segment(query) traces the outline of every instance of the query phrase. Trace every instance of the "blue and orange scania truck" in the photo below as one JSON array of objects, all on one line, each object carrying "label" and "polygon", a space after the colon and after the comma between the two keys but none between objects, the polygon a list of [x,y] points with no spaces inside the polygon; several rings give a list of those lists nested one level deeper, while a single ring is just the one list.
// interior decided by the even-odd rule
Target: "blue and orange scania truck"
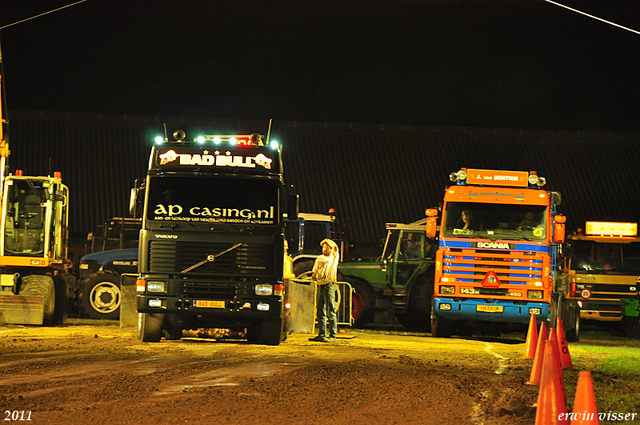
[{"label": "blue and orange scania truck", "polygon": [[560,204],[561,194],[540,189],[547,181],[533,172],[463,169],[449,175],[454,184],[446,189],[441,212],[437,209],[427,209],[427,236],[436,237],[439,217],[439,246],[436,255],[434,290],[431,318],[432,334],[438,337],[474,333],[479,330],[486,335],[494,335],[510,330],[525,329],[533,314],[539,323],[547,319],[554,327],[559,311],[562,316],[569,339],[579,315],[579,308],[574,300],[564,300],[565,289],[558,284],[556,257],[565,237],[565,216],[556,213],[556,206]]}]

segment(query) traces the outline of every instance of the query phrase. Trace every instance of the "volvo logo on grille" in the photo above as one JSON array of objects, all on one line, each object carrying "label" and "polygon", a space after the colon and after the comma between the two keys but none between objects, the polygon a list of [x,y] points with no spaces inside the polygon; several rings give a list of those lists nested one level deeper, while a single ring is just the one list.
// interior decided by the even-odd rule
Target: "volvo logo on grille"
[{"label": "volvo logo on grille", "polygon": [[178,235],[170,234],[156,234],[155,237],[159,239],[177,239],[178,237]]},{"label": "volvo logo on grille", "polygon": [[476,242],[475,245],[478,248],[499,249],[512,249],[512,247],[509,243],[497,242]]}]

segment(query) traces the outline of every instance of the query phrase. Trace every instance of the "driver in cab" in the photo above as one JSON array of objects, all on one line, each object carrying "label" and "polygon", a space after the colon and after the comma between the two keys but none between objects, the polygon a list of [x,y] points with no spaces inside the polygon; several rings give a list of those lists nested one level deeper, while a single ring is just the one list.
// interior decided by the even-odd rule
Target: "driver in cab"
[{"label": "driver in cab", "polygon": [[470,231],[480,230],[480,226],[473,219],[473,214],[468,210],[463,210],[461,213],[461,218],[457,222],[454,229],[459,229],[463,230]]}]

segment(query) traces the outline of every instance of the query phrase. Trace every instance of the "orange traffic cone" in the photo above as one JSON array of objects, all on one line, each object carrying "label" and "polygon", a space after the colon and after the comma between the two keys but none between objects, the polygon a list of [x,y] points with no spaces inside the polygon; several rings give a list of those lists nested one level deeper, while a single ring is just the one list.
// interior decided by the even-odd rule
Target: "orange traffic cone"
[{"label": "orange traffic cone", "polygon": [[571,424],[588,425],[599,425],[599,420],[592,380],[590,371],[580,371],[579,374],[573,408],[573,412],[571,416]]},{"label": "orange traffic cone", "polygon": [[562,369],[558,365],[558,360],[554,352],[553,342],[545,344],[544,353],[544,360],[542,374],[538,399],[535,424],[539,425],[564,424],[568,423],[568,417],[563,386],[560,380]]},{"label": "orange traffic cone", "polygon": [[530,322],[525,344],[525,350],[522,359],[534,359],[536,354],[536,349],[538,342],[537,324],[536,317],[533,313],[530,318]]},{"label": "orange traffic cone", "polygon": [[540,328],[540,332],[538,338],[538,342],[536,350],[533,364],[529,381],[526,382],[526,385],[539,385],[540,383],[543,363],[544,357],[544,349],[547,339],[547,331],[546,322],[543,321]]},{"label": "orange traffic cone", "polygon": [[573,366],[568,346],[568,342],[564,331],[563,324],[563,320],[560,318],[558,318],[556,327],[559,347],[560,357],[561,363],[563,368],[572,368]]},{"label": "orange traffic cone", "polygon": [[554,360],[556,361],[563,392],[565,395],[565,401],[566,399],[566,393],[563,375],[563,371],[561,362],[560,358],[560,354],[557,336],[557,332],[556,328],[552,328],[549,334],[549,339],[548,344],[553,347],[553,352]]}]

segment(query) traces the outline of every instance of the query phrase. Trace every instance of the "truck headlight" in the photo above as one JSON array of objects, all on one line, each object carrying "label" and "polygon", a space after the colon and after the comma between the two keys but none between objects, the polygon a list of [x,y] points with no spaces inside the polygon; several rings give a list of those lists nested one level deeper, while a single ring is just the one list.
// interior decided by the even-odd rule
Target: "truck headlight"
[{"label": "truck headlight", "polygon": [[542,311],[542,309],[540,308],[529,308],[529,315],[541,315]]},{"label": "truck headlight", "polygon": [[543,297],[543,291],[537,290],[528,290],[527,293],[528,298],[533,299],[542,299]]},{"label": "truck headlight", "polygon": [[258,284],[254,286],[254,291],[256,295],[265,296],[269,296],[273,294],[273,285],[269,284]]},{"label": "truck headlight", "polygon": [[166,289],[165,282],[161,281],[147,281],[147,291],[150,292],[166,292]]},{"label": "truck headlight", "polygon": [[447,311],[452,309],[452,308],[451,304],[447,303],[443,303],[439,305],[439,309],[442,310],[447,310]]},{"label": "truck headlight", "polygon": [[442,294],[454,295],[455,293],[455,286],[440,286],[439,293]]},{"label": "truck headlight", "polygon": [[270,307],[269,304],[265,303],[258,303],[256,307],[258,311],[269,311]]}]

